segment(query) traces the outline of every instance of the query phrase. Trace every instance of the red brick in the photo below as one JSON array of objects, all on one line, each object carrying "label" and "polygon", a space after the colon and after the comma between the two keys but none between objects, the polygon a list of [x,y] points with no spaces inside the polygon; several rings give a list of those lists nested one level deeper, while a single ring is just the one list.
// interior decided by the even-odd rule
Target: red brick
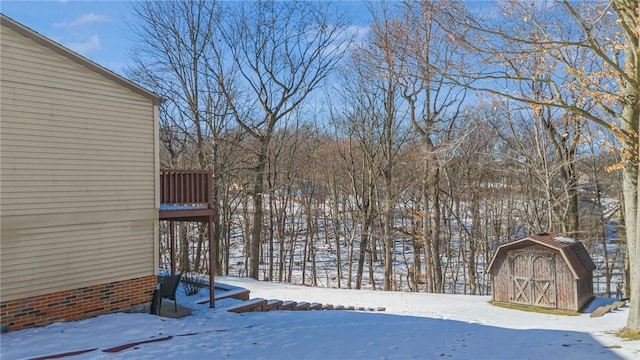
[{"label": "red brick", "polygon": [[74,320],[127,309],[134,305],[150,302],[153,292],[157,285],[157,276],[148,276],[142,278],[132,279],[114,283],[104,284],[33,297],[25,298],[7,302],[1,304],[2,325],[10,325],[10,330],[17,330],[30,327],[47,325],[53,322]]}]

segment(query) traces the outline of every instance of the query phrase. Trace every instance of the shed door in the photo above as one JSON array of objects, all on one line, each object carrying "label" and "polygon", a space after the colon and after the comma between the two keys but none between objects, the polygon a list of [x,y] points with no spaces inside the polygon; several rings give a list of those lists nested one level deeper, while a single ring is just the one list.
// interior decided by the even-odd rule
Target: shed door
[{"label": "shed door", "polygon": [[555,263],[555,255],[541,252],[523,251],[512,251],[509,255],[510,274],[509,279],[509,289],[511,302],[526,305],[555,308],[556,304]]}]

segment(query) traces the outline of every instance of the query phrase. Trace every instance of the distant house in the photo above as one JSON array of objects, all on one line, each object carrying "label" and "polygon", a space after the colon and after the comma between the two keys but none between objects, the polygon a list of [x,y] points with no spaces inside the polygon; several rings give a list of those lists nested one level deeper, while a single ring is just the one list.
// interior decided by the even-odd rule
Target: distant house
[{"label": "distant house", "polygon": [[542,233],[533,235],[499,246],[487,270],[491,276],[492,296],[494,301],[499,302],[567,310],[578,311],[593,298],[593,271],[596,267],[583,245],[579,241],[557,234]]},{"label": "distant house", "polygon": [[142,307],[151,302],[153,291],[157,285],[158,253],[159,166],[158,155],[158,106],[161,100],[158,96],[117,75],[1,14],[0,76],[1,80],[0,133],[0,301],[2,330],[14,330],[61,321],[68,321],[110,312]]}]

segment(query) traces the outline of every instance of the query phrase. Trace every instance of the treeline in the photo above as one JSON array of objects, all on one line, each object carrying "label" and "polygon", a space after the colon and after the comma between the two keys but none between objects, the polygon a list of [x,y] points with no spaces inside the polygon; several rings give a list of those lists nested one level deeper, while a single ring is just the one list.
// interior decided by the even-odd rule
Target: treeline
[{"label": "treeline", "polygon": [[[434,292],[488,294],[489,287],[483,272],[498,244],[542,231],[558,231],[581,239],[606,276],[607,291],[613,291],[620,280],[623,256],[622,227],[614,227],[619,216],[620,174],[605,172],[604,167],[617,161],[615,155],[600,152],[588,145],[579,151],[573,165],[579,179],[576,184],[578,208],[575,214],[571,212],[570,199],[556,168],[562,164],[550,157],[548,167],[554,167],[548,173],[542,172],[544,159],[535,159],[527,151],[519,155],[531,157],[530,161],[517,161],[517,153],[503,150],[513,145],[503,141],[495,130],[479,124],[473,136],[468,136],[446,152],[436,186],[437,196],[425,200],[422,195],[423,174],[417,165],[422,157],[410,135],[398,146],[391,193],[393,203],[392,226],[392,289],[423,291],[430,283]],[[384,267],[385,254],[384,178],[372,163],[365,146],[350,139],[335,138],[316,126],[309,125],[277,130],[268,152],[263,228],[259,262],[261,279],[354,288],[381,288],[385,285],[377,275]],[[252,143],[234,140],[225,142],[221,148],[229,165],[216,184],[221,199],[218,249],[220,274],[248,275],[253,208],[250,201],[253,177],[250,172]],[[208,262],[205,240],[198,232],[183,232],[182,263],[185,271],[206,271]],[[197,166],[197,155],[192,151],[185,151],[173,158],[163,156],[163,166],[191,169]],[[575,216],[578,227],[573,230],[567,227],[569,216]],[[437,244],[430,242],[433,229],[439,228]],[[437,260],[437,264],[428,273],[424,267]],[[533,147],[542,146],[531,139],[529,144]],[[614,267],[619,271],[613,283]],[[425,227],[425,202],[428,222]],[[470,117],[466,123],[481,119]]]},{"label": "treeline", "polygon": [[[637,103],[630,111],[622,100],[632,80],[619,50],[629,48],[620,21],[621,13],[603,3],[544,3],[503,2],[487,4],[440,1],[408,1],[370,6],[371,23],[360,26],[352,24],[337,5],[325,2],[136,2],[134,31],[140,43],[129,75],[167,99],[159,111],[162,167],[211,170],[214,174],[216,267],[223,274],[241,265],[249,277],[291,282],[300,270],[302,282],[316,284],[323,275],[318,273],[319,251],[330,253],[335,272],[330,285],[353,288],[410,289],[416,291],[486,294],[488,289],[483,271],[498,244],[540,231],[555,231],[584,240],[603,271],[609,293],[614,272],[625,256],[621,240],[607,247],[610,240],[636,236],[632,225],[611,226],[633,199],[628,181],[637,177]],[[182,266],[185,271],[205,269],[208,261],[201,237],[190,240],[185,229]],[[382,279],[376,279],[375,269],[381,269]]]}]

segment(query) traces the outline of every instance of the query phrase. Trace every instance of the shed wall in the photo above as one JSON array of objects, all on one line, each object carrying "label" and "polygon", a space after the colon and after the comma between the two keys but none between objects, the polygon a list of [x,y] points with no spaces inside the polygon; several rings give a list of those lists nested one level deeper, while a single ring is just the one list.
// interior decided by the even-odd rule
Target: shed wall
[{"label": "shed wall", "polygon": [[491,278],[492,284],[492,296],[494,301],[503,302],[510,302],[509,287],[508,283],[509,279],[508,266],[506,262],[507,257],[505,255],[507,254],[503,254],[498,258],[496,258],[496,262],[494,268],[498,270],[493,274]]},{"label": "shed wall", "polygon": [[[560,252],[538,244],[534,244],[517,249],[519,251],[533,251],[554,254],[555,258],[556,307],[559,309],[572,310],[579,310],[576,306],[575,288],[576,284],[574,277]],[[492,276],[492,296],[494,301],[503,302],[511,302],[509,288],[510,276],[509,278],[508,253],[513,250],[505,251],[496,260],[494,266],[495,272]]]},{"label": "shed wall", "polygon": [[556,251],[556,274],[557,304],[557,308],[567,310],[576,311],[578,310],[575,305],[576,300],[575,289],[576,281],[567,264],[560,253]]},{"label": "shed wall", "polygon": [[157,249],[157,176],[156,109],[151,100],[132,91],[2,25],[1,29],[0,96],[0,202],[2,206],[0,231],[0,278],[2,302],[71,289],[154,275]]},{"label": "shed wall", "polygon": [[594,297],[593,291],[593,274],[589,274],[585,278],[578,280],[578,301],[577,306],[578,304],[578,311]]}]

